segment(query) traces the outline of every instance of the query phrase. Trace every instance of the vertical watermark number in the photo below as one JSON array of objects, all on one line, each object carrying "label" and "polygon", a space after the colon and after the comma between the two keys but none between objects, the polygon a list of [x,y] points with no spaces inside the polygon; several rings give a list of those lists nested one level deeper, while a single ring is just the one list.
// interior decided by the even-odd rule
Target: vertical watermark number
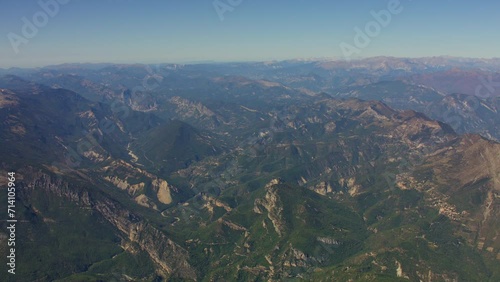
[{"label": "vertical watermark number", "polygon": [[8,269],[7,271],[11,274],[15,274],[16,262],[16,247],[16,223],[17,223],[15,207],[16,205],[16,195],[15,176],[15,172],[8,172],[7,178],[8,180],[8,184],[7,213],[8,220],[7,218],[8,242],[8,248],[7,263]]},{"label": "vertical watermark number", "polygon": [[221,22],[225,20],[224,14],[228,12],[232,12],[236,9],[235,8],[242,4],[243,0],[224,0],[226,1],[220,0],[214,0],[212,4],[215,10],[218,15]]}]

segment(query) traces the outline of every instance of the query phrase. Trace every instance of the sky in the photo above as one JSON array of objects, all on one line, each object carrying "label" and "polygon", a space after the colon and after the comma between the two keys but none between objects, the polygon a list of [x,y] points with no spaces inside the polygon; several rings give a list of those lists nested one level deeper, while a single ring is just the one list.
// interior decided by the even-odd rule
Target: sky
[{"label": "sky", "polygon": [[[500,1],[487,0],[479,2],[462,0],[358,0],[183,0],[0,0],[0,68],[21,67],[34,67],[65,63],[183,63],[205,61],[261,61],[306,58],[355,58],[379,56],[411,57],[452,56],[485,58],[500,57],[500,15]],[[377,21],[373,13],[389,16]]]}]

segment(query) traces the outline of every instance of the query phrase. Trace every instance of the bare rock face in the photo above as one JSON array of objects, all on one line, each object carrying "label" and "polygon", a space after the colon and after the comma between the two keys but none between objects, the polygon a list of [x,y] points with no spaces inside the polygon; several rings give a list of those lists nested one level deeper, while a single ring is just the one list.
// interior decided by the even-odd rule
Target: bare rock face
[{"label": "bare rock face", "polygon": [[226,212],[230,212],[232,210],[230,206],[216,198],[215,197],[204,194],[202,196],[202,200],[206,202],[205,203],[203,206],[212,216],[214,213],[214,208],[216,208],[216,207],[224,209]]},{"label": "bare rock face", "polygon": [[83,207],[96,211],[113,226],[120,232],[120,236],[126,241],[125,245],[131,242],[135,243],[143,250],[147,252],[152,261],[157,265],[157,271],[161,276],[168,277],[178,277],[185,280],[192,281],[197,279],[196,273],[193,267],[188,262],[189,255],[187,251],[169,238],[161,231],[152,225],[143,221],[141,217],[129,211],[116,202],[100,195],[95,197],[84,188],[69,184],[60,178],[54,177],[47,174],[40,170],[29,167],[19,172],[19,179],[22,179],[21,190],[22,192],[21,197],[29,197],[32,191],[37,190],[42,190],[56,197],[66,199]]},{"label": "bare rock face", "polygon": [[[100,170],[105,173],[104,179],[120,189],[127,191],[129,195],[133,196],[136,198],[143,193],[145,188],[149,185],[156,194],[156,198],[160,204],[170,204],[172,201],[171,191],[176,189],[167,182],[167,181],[139,168],[135,167],[125,161],[119,160],[114,162],[110,165]],[[143,180],[147,178],[147,182]]]},{"label": "bare rock face", "polygon": [[169,204],[172,202],[172,198],[170,192],[169,184],[164,180],[163,179],[155,178],[152,183],[153,187],[157,190],[157,197],[160,202],[164,204]]},{"label": "bare rock face", "polygon": [[350,177],[352,178],[340,178],[338,181],[338,185],[352,197],[354,197],[360,194],[362,190],[362,186],[356,183],[356,178],[354,177]]},{"label": "bare rock face", "polygon": [[282,219],[283,206],[278,194],[277,195],[277,190],[279,189],[276,185],[280,184],[280,179],[272,179],[265,187],[267,193],[263,199],[256,199],[254,205],[254,212],[259,213],[263,213],[264,210],[267,211],[268,217],[271,221],[277,234],[282,237],[286,227],[283,217]]},{"label": "bare rock face", "polygon": [[330,183],[324,181],[310,188],[312,190],[319,194],[324,196],[332,192],[333,191],[331,186]]},{"label": "bare rock face", "polygon": [[189,255],[187,251],[164,235],[162,232],[148,224],[139,223],[130,225],[129,234],[129,238],[132,242],[136,242],[148,253],[150,257],[156,264],[160,266],[160,270],[169,276],[173,275],[185,279],[196,280],[196,272],[188,262]]},{"label": "bare rock face", "polygon": [[178,115],[184,118],[194,118],[198,120],[202,120],[206,122],[209,128],[214,128],[219,122],[219,120],[222,120],[222,117],[215,113],[210,109],[201,103],[199,102],[194,102],[187,99],[182,98],[177,96],[171,98],[168,102],[175,106],[175,110]]},{"label": "bare rock face", "polygon": [[118,177],[108,177],[108,176],[104,178],[104,179],[112,183],[117,187],[123,190],[126,190],[132,195],[136,194],[136,192],[141,190],[144,189],[145,183],[142,182],[137,184],[130,184],[127,180],[129,179],[121,179]]},{"label": "bare rock face", "polygon": [[143,194],[141,194],[134,199],[138,204],[145,207],[154,209],[154,210],[158,211],[158,207],[157,206],[150,198]]}]

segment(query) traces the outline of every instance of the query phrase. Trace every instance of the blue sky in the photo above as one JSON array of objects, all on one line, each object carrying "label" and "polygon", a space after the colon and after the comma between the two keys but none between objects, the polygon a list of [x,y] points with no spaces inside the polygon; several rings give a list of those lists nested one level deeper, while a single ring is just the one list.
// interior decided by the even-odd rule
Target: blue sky
[{"label": "blue sky", "polygon": [[[277,60],[297,58],[342,57],[343,53],[339,45],[344,42],[354,47],[355,26],[363,30],[367,23],[374,20],[371,11],[386,10],[389,2],[394,0],[368,0],[352,1],[316,0],[217,0],[225,4],[242,2],[223,14],[223,21],[219,16],[211,0],[66,0],[70,2],[59,5],[59,11],[48,18],[46,25],[40,26],[31,39],[23,35],[23,16],[33,24],[33,16],[44,12],[37,0],[0,0],[0,67],[28,67],[73,62],[157,63],[161,62],[220,61],[246,61]],[[468,57],[500,57],[500,18],[500,1],[484,1],[478,2],[462,0],[435,1],[425,0],[401,0],[402,13],[392,15],[390,23],[371,38],[369,44],[358,50],[355,57],[367,57],[383,55],[402,57],[416,57],[445,55]],[[18,54],[12,46],[13,33],[16,40]],[[26,40],[19,44],[20,36]],[[39,0],[45,2],[64,0]]]}]

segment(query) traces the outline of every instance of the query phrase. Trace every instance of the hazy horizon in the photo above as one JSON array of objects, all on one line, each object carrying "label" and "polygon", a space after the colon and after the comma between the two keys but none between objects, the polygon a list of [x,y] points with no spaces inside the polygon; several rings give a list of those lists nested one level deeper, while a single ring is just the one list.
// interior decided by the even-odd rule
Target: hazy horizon
[{"label": "hazy horizon", "polygon": [[[288,61],[319,62],[323,61],[328,62],[346,62],[346,60],[342,58],[288,58],[290,59],[248,60],[238,60],[226,61],[212,60],[190,61],[163,61],[139,62],[113,62],[109,61],[95,62],[68,62],[35,66],[27,67],[12,66],[10,67],[0,67],[0,69],[6,70],[18,68],[21,69],[34,69],[68,65],[143,65],[167,65],[171,64],[192,65],[215,64],[228,64],[237,63],[242,64],[251,63],[286,62]],[[353,58],[352,62],[381,58],[404,59],[416,60],[423,59],[441,58],[448,59],[477,60],[500,60],[500,57],[491,57],[487,58],[475,57],[463,57],[443,55],[437,55],[439,56],[419,57],[405,57],[383,56],[377,56],[357,58]]]},{"label": "hazy horizon", "polygon": [[496,15],[500,2],[472,3],[465,1],[453,1],[439,2],[402,0],[366,1],[333,3],[328,1],[275,1],[270,3],[265,1],[225,0],[184,2],[180,1],[102,1],[58,0],[22,1],[6,0],[1,4],[0,47],[0,68],[21,67],[37,67],[79,62],[90,63],[181,63],[211,61],[219,62],[278,61],[302,58],[363,58],[381,56],[410,57],[426,57],[445,56],[479,58],[499,58],[500,40],[493,36],[500,25],[500,19]]}]

